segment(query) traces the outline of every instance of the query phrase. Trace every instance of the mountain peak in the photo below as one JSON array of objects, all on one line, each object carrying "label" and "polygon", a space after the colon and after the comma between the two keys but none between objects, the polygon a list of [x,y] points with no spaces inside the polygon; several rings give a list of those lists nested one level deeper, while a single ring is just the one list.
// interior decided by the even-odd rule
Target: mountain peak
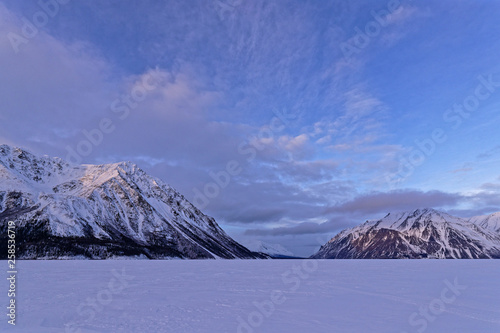
[{"label": "mountain peak", "polygon": [[421,214],[421,215],[425,214],[429,214],[438,213],[435,209],[426,207],[427,208],[419,208],[414,211],[415,214]]},{"label": "mountain peak", "polygon": [[406,215],[415,217],[418,216],[440,215],[447,214],[445,213],[437,210],[433,208],[425,207],[423,208],[417,208],[413,210],[407,211],[402,211],[398,213],[401,214],[406,214]]},{"label": "mountain peak", "polygon": [[482,227],[489,230],[500,233],[500,212],[496,212],[488,215],[476,216],[469,219],[469,222],[473,223]]},{"label": "mountain peak", "polygon": [[105,258],[115,256],[144,256],[150,258],[257,258],[261,256],[250,251],[233,240],[219,227],[214,219],[205,215],[174,189],[159,179],[151,176],[131,162],[95,165],[71,165],[58,158],[36,156],[22,149],[1,145],[0,150],[0,231],[0,246],[7,243],[5,228],[8,220],[16,220],[17,231],[25,236],[17,241],[19,258],[34,259],[41,257],[56,258],[63,256],[81,256],[93,258]]},{"label": "mountain peak", "polygon": [[407,212],[388,214],[380,220],[368,221],[356,227],[344,230],[335,236],[316,253],[313,258],[417,258],[500,258],[500,237],[498,233],[482,227],[488,220],[482,224],[478,223],[474,224],[467,220],[449,215],[430,208],[425,208]]}]

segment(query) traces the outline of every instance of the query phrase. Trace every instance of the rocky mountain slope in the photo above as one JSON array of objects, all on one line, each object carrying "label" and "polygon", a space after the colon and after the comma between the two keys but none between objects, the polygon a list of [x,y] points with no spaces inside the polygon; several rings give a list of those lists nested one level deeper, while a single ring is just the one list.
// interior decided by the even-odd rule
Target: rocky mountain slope
[{"label": "rocky mountain slope", "polygon": [[468,220],[456,217],[431,209],[419,209],[412,212],[391,213],[379,220],[368,221],[356,227],[344,230],[319,249],[311,258],[362,259],[370,259],[435,258],[500,258],[500,235],[495,220],[492,216],[488,217],[479,217]]},{"label": "rocky mountain slope", "polygon": [[[7,248],[7,221],[15,221],[16,227],[17,259],[78,257],[87,258],[106,258],[118,256],[135,256],[151,258],[258,258],[263,256],[250,251],[232,239],[219,227],[214,219],[205,215],[174,189],[160,180],[150,176],[131,162],[101,165],[72,165],[58,158],[36,156],[22,149],[0,145],[0,247]],[[6,257],[6,251],[2,251],[2,258]]]}]

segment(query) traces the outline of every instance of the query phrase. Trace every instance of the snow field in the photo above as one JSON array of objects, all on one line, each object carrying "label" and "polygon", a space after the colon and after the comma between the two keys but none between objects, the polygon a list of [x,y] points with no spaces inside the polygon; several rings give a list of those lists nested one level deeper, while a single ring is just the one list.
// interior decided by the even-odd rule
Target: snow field
[{"label": "snow field", "polygon": [[[130,260],[87,261],[79,260],[43,261],[18,261],[17,326],[7,325],[7,315],[0,325],[0,332],[52,333],[65,332],[233,332],[237,333],[280,332],[500,332],[500,266],[497,260],[172,260],[168,261]],[[8,298],[4,292],[4,306]]]}]

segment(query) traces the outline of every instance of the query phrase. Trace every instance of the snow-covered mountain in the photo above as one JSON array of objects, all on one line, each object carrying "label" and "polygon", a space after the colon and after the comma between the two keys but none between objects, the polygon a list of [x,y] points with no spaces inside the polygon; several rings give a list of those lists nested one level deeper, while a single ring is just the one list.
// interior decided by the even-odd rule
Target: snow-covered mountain
[{"label": "snow-covered mountain", "polygon": [[500,232],[500,212],[498,212],[488,215],[478,216],[470,218],[469,221],[482,227],[482,228],[498,232]]},{"label": "snow-covered mountain", "polygon": [[58,158],[36,156],[22,149],[0,145],[0,246],[6,249],[7,221],[14,221],[16,225],[17,258],[51,258],[74,257],[103,258],[118,256],[139,256],[151,258],[258,258],[263,256],[252,252],[229,237],[218,225],[214,219],[205,215],[174,189],[160,180],[150,176],[131,162],[100,165],[72,165]]},{"label": "snow-covered mountain", "polygon": [[245,247],[246,247],[254,252],[263,253],[268,255],[274,258],[287,258],[294,257],[294,254],[281,245],[279,244],[271,244],[258,240],[251,240],[253,241],[244,242]]},{"label": "snow-covered mountain", "polygon": [[386,258],[500,258],[500,232],[483,227],[490,224],[484,219],[474,220],[477,224],[467,220],[449,215],[432,209],[418,209],[412,212],[390,213],[380,220],[368,221],[356,227],[342,231],[324,245],[311,258],[365,259]]}]

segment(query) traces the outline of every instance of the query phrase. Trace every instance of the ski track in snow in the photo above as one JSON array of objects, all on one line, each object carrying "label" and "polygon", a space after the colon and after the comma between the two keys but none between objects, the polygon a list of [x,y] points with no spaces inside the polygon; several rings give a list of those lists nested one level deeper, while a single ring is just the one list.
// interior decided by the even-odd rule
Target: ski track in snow
[{"label": "ski track in snow", "polygon": [[[18,261],[17,302],[17,324],[15,328],[8,325],[6,315],[0,326],[0,332],[46,333],[71,332],[135,332],[239,332],[243,333],[272,332],[418,332],[420,325],[410,325],[410,316],[439,298],[448,280],[466,286],[455,299],[429,321],[424,332],[500,332],[500,286],[498,282],[500,267],[497,260],[197,260],[170,260],[42,261]],[[96,298],[109,292],[109,282],[114,278],[113,270],[129,276],[126,287],[112,294],[112,299],[97,310],[84,304],[88,298]],[[283,303],[274,305],[274,310],[260,315],[254,302],[261,304],[270,301],[272,291],[281,291],[281,297],[286,297]],[[251,315],[260,320],[259,325],[247,326],[252,330],[238,329],[241,319],[248,323]],[[3,304],[8,301],[5,291]]]}]

